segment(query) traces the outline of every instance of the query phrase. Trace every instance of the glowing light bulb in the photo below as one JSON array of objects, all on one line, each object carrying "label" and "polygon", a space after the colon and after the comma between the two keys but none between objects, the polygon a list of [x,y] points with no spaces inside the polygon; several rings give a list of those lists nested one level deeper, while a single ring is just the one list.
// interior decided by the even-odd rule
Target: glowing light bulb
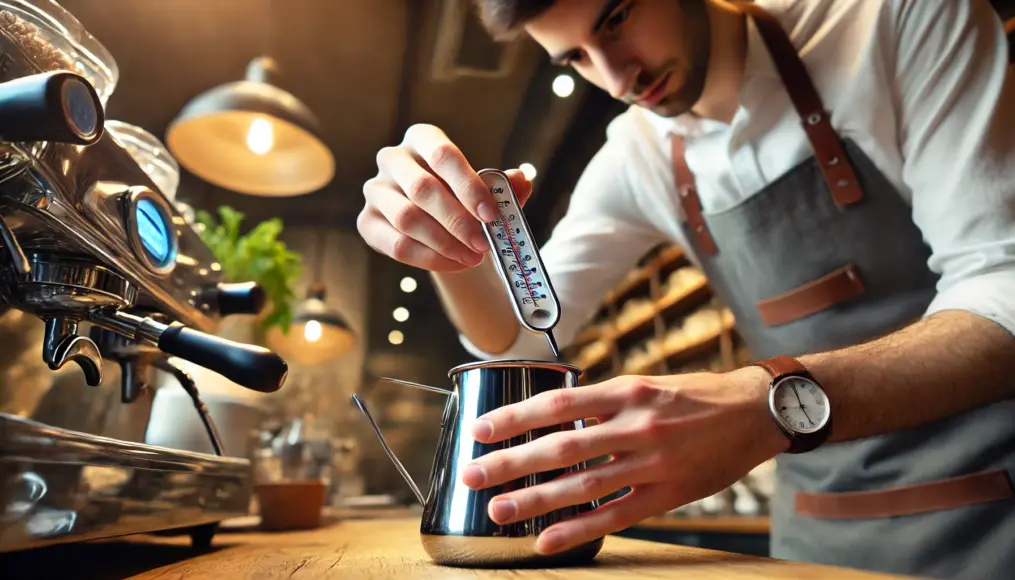
[{"label": "glowing light bulb", "polygon": [[404,336],[402,332],[397,330],[394,330],[389,333],[388,338],[389,342],[394,345],[398,345],[402,344],[404,340]]},{"label": "glowing light bulb", "polygon": [[409,310],[403,307],[398,307],[393,311],[393,316],[396,321],[402,322],[406,321],[409,317]]},{"label": "glowing light bulb", "polygon": [[527,179],[531,181],[535,177],[537,173],[536,168],[532,164],[528,163],[522,163],[519,168],[523,174]]},{"label": "glowing light bulb", "polygon": [[315,320],[309,320],[304,327],[304,336],[307,341],[313,343],[319,341],[322,335],[322,328],[320,323]]},{"label": "glowing light bulb", "polygon": [[403,292],[410,293],[414,291],[417,287],[417,282],[411,277],[404,277],[400,283],[400,287]]},{"label": "glowing light bulb", "polygon": [[251,123],[247,138],[247,144],[250,150],[259,155],[265,154],[270,151],[273,145],[273,132],[271,124],[265,118],[257,118]]},{"label": "glowing light bulb", "polygon": [[570,75],[564,74],[560,74],[553,80],[552,87],[553,91],[558,97],[565,98],[571,95],[575,87],[574,79]]}]

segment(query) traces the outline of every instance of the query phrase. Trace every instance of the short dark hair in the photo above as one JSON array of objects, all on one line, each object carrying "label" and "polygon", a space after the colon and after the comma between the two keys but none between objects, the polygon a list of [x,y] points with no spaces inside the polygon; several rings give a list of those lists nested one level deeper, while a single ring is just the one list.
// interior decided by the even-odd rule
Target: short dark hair
[{"label": "short dark hair", "polygon": [[556,0],[474,0],[481,22],[486,29],[495,39],[506,40],[514,38],[526,22],[538,16],[554,4]]}]

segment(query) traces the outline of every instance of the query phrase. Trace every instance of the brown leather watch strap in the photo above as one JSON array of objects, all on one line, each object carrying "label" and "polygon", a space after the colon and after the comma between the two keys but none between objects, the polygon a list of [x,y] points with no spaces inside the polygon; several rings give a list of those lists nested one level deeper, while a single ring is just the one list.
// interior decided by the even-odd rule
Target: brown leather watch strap
[{"label": "brown leather watch strap", "polygon": [[755,362],[754,364],[763,368],[773,376],[773,379],[788,374],[808,374],[806,367],[795,358],[783,355]]},{"label": "brown leather watch strap", "polygon": [[689,227],[697,243],[698,251],[706,256],[714,255],[718,250],[702,214],[702,206],[695,185],[694,177],[686,162],[684,141],[682,137],[675,136],[671,138],[674,174],[680,201]]},{"label": "brown leather watch strap", "polygon": [[799,116],[835,203],[840,207],[860,201],[863,193],[854,171],[836,132],[830,122],[830,117],[805,67],[792,44],[776,18],[760,6],[751,2],[741,2],[737,4],[744,12],[752,17],[772,57],[780,77]]}]

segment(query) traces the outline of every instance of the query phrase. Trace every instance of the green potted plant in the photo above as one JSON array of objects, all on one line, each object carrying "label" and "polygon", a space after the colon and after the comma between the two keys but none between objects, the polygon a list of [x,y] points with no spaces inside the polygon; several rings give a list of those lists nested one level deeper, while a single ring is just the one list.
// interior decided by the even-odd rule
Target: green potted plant
[{"label": "green potted plant", "polygon": [[[219,206],[217,221],[208,211],[196,212],[197,230],[201,238],[221,265],[224,279],[228,282],[256,282],[265,290],[268,300],[266,308],[256,319],[256,323],[248,326],[258,344],[262,342],[266,331],[277,325],[283,332],[287,332],[293,320],[295,297],[295,287],[302,273],[302,260],[300,254],[289,249],[284,242],[278,239],[284,226],[280,219],[274,218],[258,223],[244,235],[241,230],[244,214],[228,206]],[[237,328],[228,324],[218,334],[231,334]],[[228,317],[225,322],[235,317]]]}]

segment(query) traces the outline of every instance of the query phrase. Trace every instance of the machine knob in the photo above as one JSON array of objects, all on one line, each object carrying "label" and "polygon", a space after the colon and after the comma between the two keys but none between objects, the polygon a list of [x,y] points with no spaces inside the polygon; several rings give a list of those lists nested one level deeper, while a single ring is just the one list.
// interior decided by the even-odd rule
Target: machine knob
[{"label": "machine knob", "polygon": [[245,283],[219,283],[216,288],[216,299],[219,313],[223,316],[238,314],[259,314],[264,307],[267,300],[267,295],[263,288],[253,281]]},{"label": "machine knob", "polygon": [[158,348],[166,353],[191,362],[220,374],[241,386],[260,392],[271,393],[279,390],[283,385],[288,373],[288,365],[279,355],[263,347],[238,343],[188,328],[178,323],[173,323],[160,334],[158,341]]},{"label": "machine knob", "polygon": [[81,76],[70,72],[58,71],[27,76],[0,83],[0,139],[7,141],[46,141],[82,145],[88,145],[100,140],[104,130],[104,112],[102,103],[92,85]]}]

